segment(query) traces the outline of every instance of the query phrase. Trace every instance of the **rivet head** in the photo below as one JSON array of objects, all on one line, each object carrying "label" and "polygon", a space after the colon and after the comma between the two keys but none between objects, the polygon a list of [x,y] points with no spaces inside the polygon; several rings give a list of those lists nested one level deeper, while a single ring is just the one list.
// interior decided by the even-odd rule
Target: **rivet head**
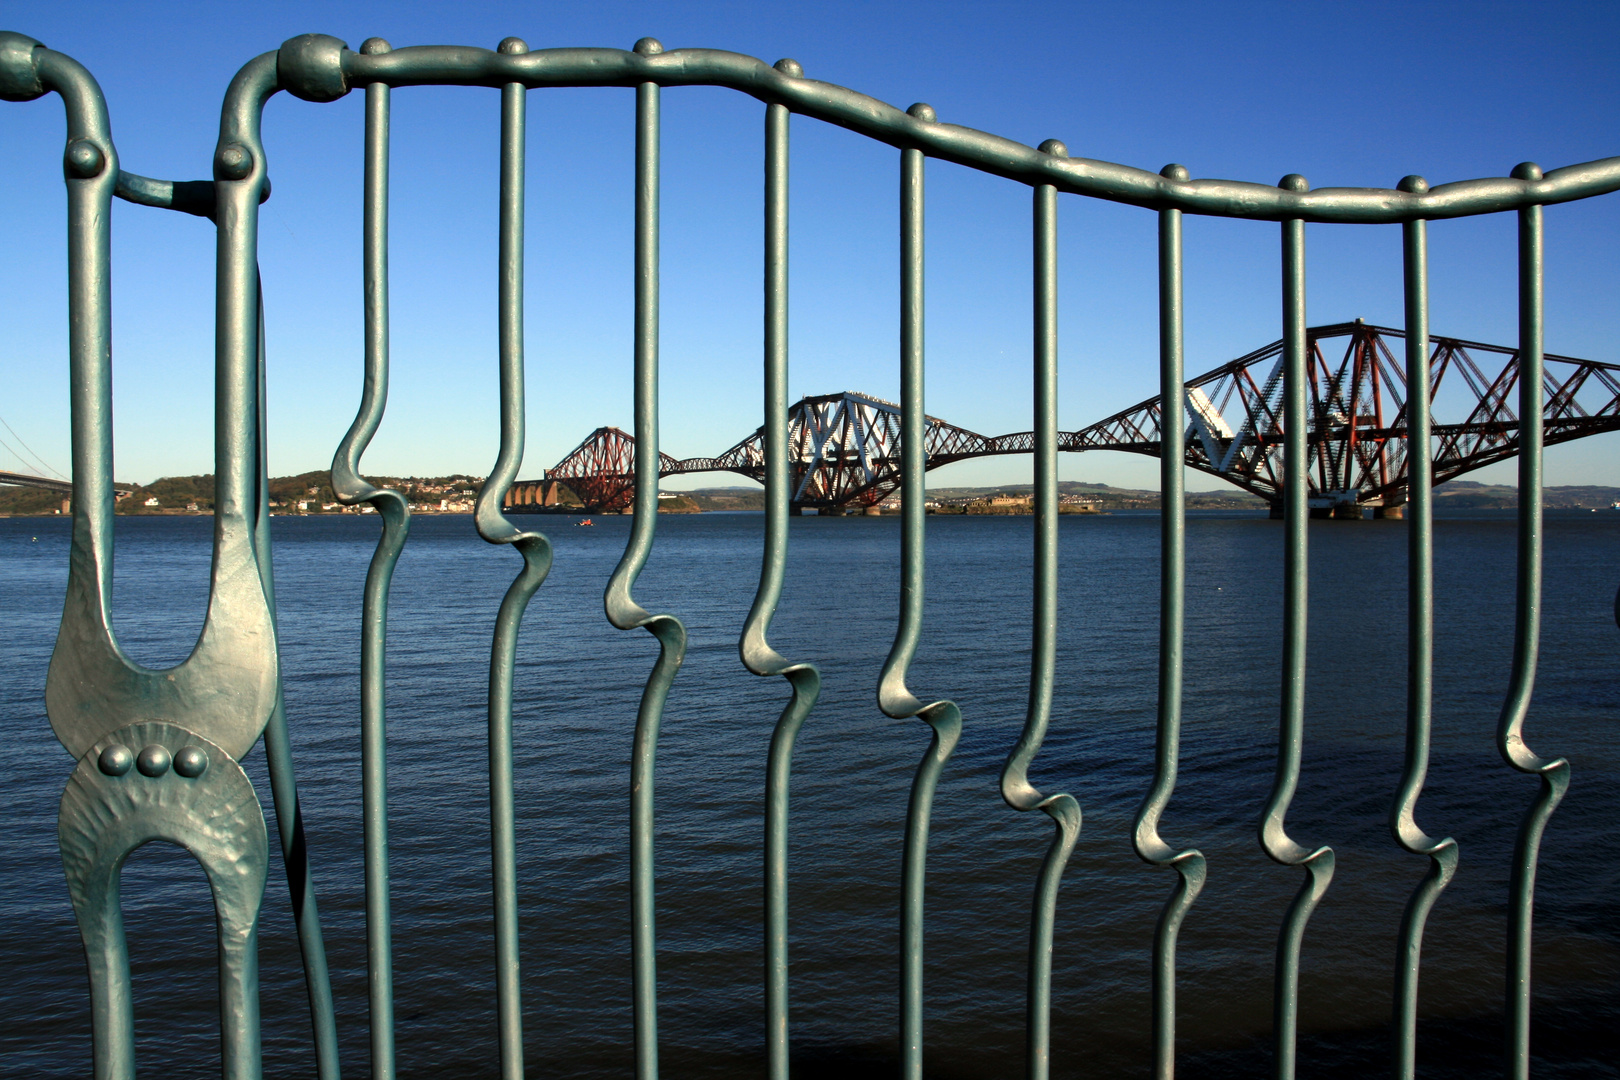
[{"label": "rivet head", "polygon": [[937,112],[930,104],[919,102],[913,104],[907,109],[907,113],[914,118],[926,122],[937,122]]},{"label": "rivet head", "polygon": [[1309,184],[1306,178],[1296,172],[1284,176],[1279,182],[1277,186],[1285,190],[1297,193],[1303,193],[1309,191]]},{"label": "rivet head", "polygon": [[1067,158],[1069,153],[1065,143],[1056,139],[1047,139],[1040,144],[1038,148],[1040,152],[1056,158]]},{"label": "rivet head", "polygon": [[1190,172],[1184,165],[1172,163],[1163,167],[1160,172],[1161,177],[1176,182],[1187,182],[1190,178]]},{"label": "rivet head", "polygon": [[379,55],[388,53],[392,51],[392,46],[388,41],[380,37],[371,37],[362,42],[359,52],[364,55]]},{"label": "rivet head", "polygon": [[158,778],[169,770],[171,763],[171,754],[166,748],[158,744],[150,744],[142,749],[135,761],[137,771],[150,778]]},{"label": "rivet head", "polygon": [[202,748],[192,745],[188,745],[175,754],[173,762],[174,771],[180,776],[194,780],[205,772],[209,763],[208,755]]},{"label": "rivet head", "polygon": [[222,146],[218,151],[215,160],[215,170],[218,178],[233,181],[245,179],[251,172],[253,167],[253,155],[249,149],[239,144],[233,143]]},{"label": "rivet head", "polygon": [[1536,181],[1543,179],[1544,174],[1542,168],[1534,162],[1522,162],[1513,168],[1511,175],[1514,179]]},{"label": "rivet head", "polygon": [[658,55],[665,51],[664,47],[660,41],[651,37],[645,37],[638,40],[633,47],[633,51],[640,55],[647,56]]},{"label": "rivet head", "polygon": [[81,179],[93,178],[101,173],[105,164],[105,155],[95,143],[85,139],[75,139],[68,144],[64,157],[65,168],[70,177]]},{"label": "rivet head", "polygon": [[328,35],[304,34],[285,41],[277,52],[277,75],[282,87],[299,99],[320,103],[336,100],[348,94],[349,88],[343,68],[343,54],[348,47],[342,40]]},{"label": "rivet head", "polygon": [[135,759],[131,749],[121,744],[113,744],[102,751],[98,758],[98,768],[104,775],[116,777],[126,775],[134,764]]},{"label": "rivet head", "polygon": [[509,55],[521,55],[530,52],[529,47],[523,39],[514,36],[503,39],[496,48],[499,53]]},{"label": "rivet head", "polygon": [[793,78],[803,78],[804,72],[801,63],[791,58],[782,58],[775,63],[774,68],[779,72]]},{"label": "rivet head", "polygon": [[1421,194],[1428,192],[1429,185],[1426,179],[1419,175],[1408,175],[1401,180],[1397,186],[1398,190],[1408,193]]}]

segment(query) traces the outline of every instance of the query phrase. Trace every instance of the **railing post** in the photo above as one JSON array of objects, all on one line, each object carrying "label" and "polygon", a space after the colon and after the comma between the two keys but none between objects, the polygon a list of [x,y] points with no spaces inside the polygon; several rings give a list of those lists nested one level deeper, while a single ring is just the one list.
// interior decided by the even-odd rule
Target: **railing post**
[{"label": "railing post", "polygon": [[[789,146],[790,113],[786,106],[771,103],[766,109],[765,139],[764,274],[764,439],[766,503],[765,540],[759,587],[738,644],[743,664],[756,675],[781,674],[789,680],[793,695],[773,729],[767,765],[764,850],[766,1047],[770,1080],[790,1080],[789,1008],[788,873],[789,784],[794,743],[799,730],[819,695],[820,675],[813,665],[791,663],[769,646],[766,635],[781,594],[785,572],[791,491],[788,390]],[[790,59],[782,59],[774,67],[790,77],[802,77],[802,66]]]},{"label": "railing post", "polygon": [[[631,590],[651,551],[657,523],[660,468],[658,410],[659,289],[659,193],[660,85],[649,81],[636,86],[634,309],[634,517],[626,549],[607,586],[603,604],[610,623],[619,629],[646,628],[660,643],[660,654],[645,684],[637,714],[632,756],[630,802],[632,962],[635,1073],[637,1080],[656,1080],[658,1067],[654,848],[654,786],[657,743],[665,700],[686,653],[686,629],[675,616],[649,613],[632,599]],[[663,46],[653,38],[638,40],[633,51],[644,58],[662,54]]]},{"label": "railing post", "polygon": [[[499,1068],[502,1080],[521,1080],[524,1075],[516,855],[513,742],[513,690],[518,637],[527,604],[546,578],[554,555],[545,535],[519,530],[500,512],[523,459],[525,439],[524,373],[524,242],[526,115],[526,85],[515,81],[501,85],[501,121],[497,316],[500,413],[500,445],[496,463],[478,493],[473,515],[478,534],[489,543],[514,545],[525,563],[503,597],[492,634],[488,692],[488,739]],[[526,42],[511,36],[498,45],[499,56],[520,56],[529,52]]]},{"label": "railing post", "polygon": [[[1429,351],[1427,241],[1425,221],[1419,220],[1403,224],[1403,262],[1407,404],[1408,541],[1407,722],[1404,772],[1391,811],[1391,828],[1397,841],[1405,850],[1430,857],[1430,869],[1410,898],[1403,915],[1396,961],[1394,1004],[1394,1069],[1397,1080],[1411,1080],[1415,1075],[1416,1016],[1422,941],[1427,916],[1457,869],[1458,848],[1450,837],[1434,841],[1415,822],[1415,807],[1425,781],[1431,742],[1433,663],[1433,473],[1431,435],[1432,390]],[[1401,181],[1400,190],[1420,193],[1429,187],[1423,177],[1409,176]]]},{"label": "railing post", "polygon": [[[1032,202],[1032,284],[1035,517],[1032,595],[1031,662],[1025,724],[1001,774],[1001,793],[1008,805],[1021,812],[1039,808],[1053,821],[1053,833],[1038,876],[1031,914],[1027,972],[1025,1074],[1028,1080],[1046,1080],[1050,1071],[1051,1015],[1051,973],[1057,899],[1063,872],[1080,833],[1082,817],[1078,802],[1067,792],[1044,796],[1028,779],[1028,768],[1040,748],[1050,722],[1056,663],[1059,517],[1057,478],[1057,330],[1057,191],[1052,185],[1035,185]],[[1046,140],[1040,149],[1057,158],[1067,157],[1067,148],[1057,140]]]},{"label": "railing post", "polygon": [[[916,148],[901,150],[900,217],[902,534],[900,613],[894,642],[880,674],[878,696],[880,710],[894,719],[921,717],[934,731],[914,776],[907,811],[902,868],[900,956],[900,1071],[902,1080],[921,1080],[923,1073],[923,992],[924,896],[927,844],[932,804],[939,777],[961,734],[961,712],[953,702],[943,701],[925,705],[906,688],[906,674],[920,638],[923,613],[926,534],[925,482],[927,421],[924,405],[924,153]],[[907,113],[925,126],[937,121],[933,107],[917,102]]]},{"label": "railing post", "polygon": [[[1507,1073],[1511,1080],[1529,1080],[1533,901],[1540,844],[1548,820],[1569,787],[1570,769],[1566,758],[1544,759],[1527,746],[1522,733],[1532,694],[1538,657],[1541,614],[1542,558],[1542,483],[1544,340],[1544,264],[1542,207],[1534,204],[1519,211],[1518,246],[1519,339],[1518,366],[1520,441],[1518,463],[1518,510],[1514,648],[1509,690],[1499,718],[1497,739],[1500,752],[1511,768],[1540,776],[1541,789],[1521,823],[1514,850],[1509,891],[1506,1010],[1507,1018]],[[1522,163],[1513,170],[1514,179],[1540,181],[1543,170],[1531,163]]]},{"label": "railing post", "polygon": [[[1309,345],[1306,325],[1304,221],[1297,218],[1282,221],[1282,262],[1285,381],[1284,433],[1285,509],[1282,692],[1277,769],[1260,828],[1261,846],[1275,862],[1306,868],[1307,876],[1289,907],[1278,940],[1274,981],[1274,1074],[1277,1080],[1292,1080],[1295,1076],[1300,951],[1307,922],[1332,879],[1335,855],[1330,847],[1306,848],[1286,835],[1285,816],[1298,784],[1303,749],[1308,588],[1307,566],[1309,473],[1308,426]],[[1297,193],[1309,190],[1305,178],[1291,173],[1278,186]]]},{"label": "railing post", "polygon": [[[1182,214],[1174,208],[1159,211],[1159,338],[1160,372],[1159,456],[1161,495],[1160,552],[1160,606],[1157,722],[1154,779],[1135,820],[1134,845],[1138,856],[1155,865],[1173,867],[1179,878],[1161,912],[1154,935],[1151,972],[1153,1069],[1154,1080],[1171,1080],[1175,1069],[1176,998],[1176,949],[1180,926],[1206,881],[1206,860],[1197,849],[1178,852],[1159,836],[1158,823],[1173,793],[1178,773],[1182,705],[1185,608],[1185,440],[1186,392],[1184,367]],[[1182,165],[1170,164],[1160,174],[1173,181],[1187,181],[1189,173]]]}]

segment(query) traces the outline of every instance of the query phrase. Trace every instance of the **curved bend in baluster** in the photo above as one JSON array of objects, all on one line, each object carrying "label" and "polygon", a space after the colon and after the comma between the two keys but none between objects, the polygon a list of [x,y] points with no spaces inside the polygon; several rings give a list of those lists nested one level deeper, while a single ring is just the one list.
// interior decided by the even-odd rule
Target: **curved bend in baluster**
[{"label": "curved bend in baluster", "polygon": [[[548,574],[554,553],[545,535],[517,529],[500,511],[522,460],[525,439],[523,341],[524,212],[526,91],[520,83],[501,87],[498,328],[501,436],[497,461],[475,500],[475,525],[480,536],[490,543],[515,545],[525,564],[501,601],[492,643],[489,694],[489,724],[493,869],[496,924],[497,1002],[501,1075],[507,1080],[523,1077],[516,868],[512,701],[517,639],[525,607]],[[499,53],[514,56],[528,51],[525,42],[509,37],[500,43]]]},{"label": "curved bend in baluster", "polygon": [[[1176,948],[1180,927],[1206,881],[1206,858],[1196,849],[1177,851],[1161,838],[1158,825],[1174,791],[1178,771],[1182,712],[1185,609],[1185,427],[1162,418],[1180,418],[1185,411],[1182,229],[1181,210],[1164,209],[1159,212],[1159,263],[1161,412],[1160,431],[1161,502],[1160,627],[1157,720],[1154,778],[1135,819],[1133,842],[1138,857],[1155,866],[1175,868],[1179,879],[1161,911],[1154,937],[1152,967],[1152,1029],[1155,1078],[1167,1080],[1174,1075],[1176,1016]],[[1186,181],[1189,172],[1182,165],[1170,164],[1160,174],[1174,182]]]},{"label": "curved bend in baluster", "polygon": [[[1542,505],[1544,421],[1544,225],[1541,205],[1519,210],[1518,235],[1519,346],[1518,367],[1520,434],[1514,648],[1509,688],[1498,720],[1497,743],[1505,762],[1518,772],[1539,776],[1541,789],[1519,825],[1511,871],[1508,937],[1507,1021],[1507,1071],[1512,1080],[1528,1080],[1529,1068],[1533,904],[1541,840],[1547,823],[1568,789],[1571,774],[1568,759],[1537,756],[1522,735],[1531,700],[1538,660],[1542,595],[1543,551]],[[1528,161],[1513,168],[1513,179],[1533,183],[1543,180],[1542,168]]]},{"label": "curved bend in baluster", "polygon": [[[1028,769],[1040,748],[1050,722],[1056,655],[1058,560],[1057,421],[1057,329],[1056,188],[1041,184],[1033,190],[1033,276],[1035,460],[1035,522],[1031,668],[1025,724],[999,778],[1002,796],[1009,806],[1021,812],[1039,809],[1051,819],[1055,829],[1038,877],[1031,918],[1026,1011],[1026,1076],[1031,1080],[1045,1080],[1050,1070],[1050,983],[1057,896],[1062,874],[1081,831],[1082,815],[1078,801],[1065,792],[1046,796],[1029,781]],[[1040,150],[1056,157],[1067,156],[1066,146],[1056,140],[1047,140]]]},{"label": "curved bend in baluster", "polygon": [[[187,848],[202,864],[212,887],[218,931],[224,1073],[233,1080],[249,1080],[260,1075],[256,935],[268,859],[265,820],[252,785],[237,762],[257,741],[274,708],[279,677],[274,628],[254,545],[259,447],[257,293],[251,257],[243,269],[223,236],[220,244],[214,555],[206,623],[189,658],[168,671],[145,668],[124,656],[110,625],[113,522],[109,281],[110,205],[120,174],[104,101],[95,80],[76,62],[18,34],[0,34],[0,98],[25,101],[55,90],[67,105],[68,139],[64,162],[69,200],[70,347],[73,471],[73,529],[65,610],[47,678],[46,707],[55,735],[79,762],[62,797],[58,838],[90,971],[95,1066],[99,1077],[124,1078],[134,1075],[132,1001],[120,900],[120,870],[129,852],[159,839]],[[216,155],[216,181],[224,201],[257,200],[264,175],[252,159]]]},{"label": "curved bend in baluster", "polygon": [[[635,446],[633,519],[627,546],[604,591],[604,611],[611,625],[620,630],[644,628],[659,641],[660,653],[644,685],[638,709],[632,750],[630,843],[631,861],[633,1036],[636,1080],[656,1080],[658,1070],[654,847],[655,779],[656,750],[664,706],[685,654],[688,633],[674,615],[650,613],[633,599],[632,589],[651,552],[656,532],[660,462],[658,409],[659,311],[660,86],[652,81],[636,84],[635,136],[633,378]],[[664,50],[656,39],[643,38],[633,47],[637,56],[657,56]]]},{"label": "curved bend in baluster", "polygon": [[[362,784],[371,1070],[374,1080],[391,1080],[395,1074],[389,854],[387,816],[386,711],[386,645],[387,611],[391,579],[409,532],[409,505],[400,491],[376,487],[359,475],[360,459],[382,421],[387,399],[389,374],[388,260],[388,193],[390,94],[388,86],[374,83],[366,87],[363,241],[365,308],[364,376],[361,402],[355,419],[334,454],[330,479],[337,500],[347,505],[368,504],[377,511],[384,525],[368,569],[363,597],[361,663]],[[362,44],[362,53],[375,54],[389,51],[388,43],[375,37]]]},{"label": "curved bend in baluster", "polygon": [[[923,1003],[922,992],[923,914],[926,855],[932,803],[939,778],[960,737],[963,716],[956,703],[946,700],[925,704],[906,687],[906,675],[919,643],[923,618],[926,533],[925,484],[927,418],[924,409],[924,153],[910,147],[901,151],[900,222],[902,432],[900,441],[902,482],[901,604],[895,639],[879,676],[878,701],[882,713],[894,719],[920,718],[932,728],[932,738],[914,777],[908,805],[902,869],[901,966],[901,1080],[921,1080],[923,1072]],[[938,121],[934,108],[918,102],[909,108],[908,115],[928,125]]]},{"label": "curved bend in baluster", "polygon": [[[1274,1074],[1278,1080],[1294,1080],[1296,1061],[1299,961],[1306,925],[1332,879],[1336,857],[1330,847],[1307,848],[1288,836],[1284,819],[1298,786],[1304,738],[1308,588],[1308,489],[1310,460],[1307,446],[1309,369],[1306,318],[1305,221],[1291,218],[1282,222],[1282,259],[1285,389],[1285,510],[1282,687],[1276,773],[1258,833],[1264,853],[1282,865],[1303,867],[1308,873],[1285,916],[1277,947],[1274,988]],[[1287,192],[1304,193],[1310,188],[1304,177],[1290,173],[1278,185]]]},{"label": "curved bend in baluster", "polygon": [[[787,853],[791,764],[796,736],[820,694],[820,673],[813,664],[790,662],[769,645],[767,634],[781,596],[789,537],[791,476],[788,394],[788,185],[789,110],[775,103],[766,109],[764,320],[764,413],[766,527],[759,586],[739,640],[740,659],[749,672],[761,676],[782,675],[793,691],[773,730],[767,763],[765,841],[765,987],[768,1067],[771,1080],[788,1080],[790,1073],[788,1030],[788,929]],[[796,60],[779,60],[775,69],[797,78],[804,73]]]},{"label": "curved bend in baluster", "polygon": [[[1389,820],[1395,840],[1407,852],[1428,857],[1428,871],[1408,899],[1398,938],[1394,1000],[1394,1071],[1396,1080],[1411,1080],[1415,1075],[1417,997],[1422,943],[1426,921],[1440,894],[1455,874],[1460,854],[1454,838],[1433,839],[1416,823],[1416,808],[1428,771],[1432,728],[1433,645],[1433,464],[1431,454],[1431,378],[1429,350],[1426,223],[1420,220],[1403,224],[1403,265],[1406,348],[1408,491],[1408,674],[1406,740],[1403,770]],[[1429,186],[1421,176],[1408,176],[1399,183],[1402,192],[1423,193]]]}]

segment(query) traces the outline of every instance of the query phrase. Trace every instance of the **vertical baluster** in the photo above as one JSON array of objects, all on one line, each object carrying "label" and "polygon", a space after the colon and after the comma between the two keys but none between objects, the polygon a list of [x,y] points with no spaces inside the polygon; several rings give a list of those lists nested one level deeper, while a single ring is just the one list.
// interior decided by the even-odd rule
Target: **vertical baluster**
[{"label": "vertical baluster", "polygon": [[[332,484],[339,501],[349,504],[370,503],[378,512],[384,526],[368,571],[363,599],[361,680],[363,836],[364,841],[368,985],[372,1076],[384,1080],[395,1075],[390,886],[387,814],[386,710],[386,634],[388,598],[392,575],[408,534],[409,506],[401,492],[374,487],[360,476],[360,458],[381,422],[387,400],[389,347],[388,280],[388,180],[390,124],[390,87],[376,81],[366,86],[366,132],[363,223],[365,314],[365,383],[359,412],[332,460]],[[388,42],[374,37],[361,45],[363,55],[380,55],[391,51]]]},{"label": "vertical baluster", "polygon": [[[1497,738],[1502,757],[1517,771],[1539,775],[1542,784],[1538,796],[1524,817],[1516,841],[1510,880],[1507,988],[1507,1074],[1514,1080],[1527,1080],[1529,1073],[1529,1035],[1533,900],[1540,843],[1547,821],[1569,787],[1568,760],[1539,758],[1525,743],[1522,731],[1532,694],[1539,649],[1542,561],[1543,349],[1544,345],[1543,273],[1543,210],[1539,205],[1519,210],[1519,351],[1518,355],[1519,419],[1517,566],[1514,649],[1509,690],[1500,716]],[[1512,170],[1514,179],[1540,181],[1543,171],[1534,164],[1524,163]]]},{"label": "vertical baluster", "polygon": [[[766,636],[782,591],[789,531],[791,476],[788,413],[788,189],[790,111],[785,105],[771,104],[766,109],[764,244],[764,420],[766,508],[766,533],[760,583],[738,645],[744,666],[757,675],[781,674],[789,680],[793,695],[774,727],[767,763],[765,841],[765,988],[767,1056],[769,1080],[789,1080],[788,993],[788,901],[787,862],[790,772],[795,737],[819,695],[820,675],[813,665],[791,663],[769,646]],[[785,58],[775,68],[791,77],[802,77],[801,66]]]},{"label": "vertical baluster", "polygon": [[[1267,855],[1282,865],[1303,866],[1308,875],[1289,907],[1279,937],[1275,964],[1274,1001],[1275,1077],[1279,1080],[1294,1080],[1297,1033],[1299,959],[1306,924],[1333,877],[1334,853],[1330,847],[1306,848],[1287,836],[1284,818],[1298,784],[1303,742],[1308,584],[1307,565],[1308,491],[1309,472],[1307,382],[1309,377],[1306,327],[1304,221],[1290,219],[1282,221],[1282,257],[1285,387],[1284,424],[1285,516],[1284,587],[1284,635],[1281,708],[1277,770],[1260,829],[1260,842]],[[1309,189],[1305,178],[1291,173],[1279,183],[1283,189],[1301,193]]]},{"label": "vertical baluster", "polygon": [[[274,705],[264,732],[265,754],[283,859],[298,937],[310,1009],[318,1080],[340,1080],[341,1070],[329,970],[305,837],[282,690],[278,682]],[[262,586],[273,623],[277,617],[271,548],[266,409],[266,340],[262,281],[258,299],[259,506],[254,531],[254,544]]]},{"label": "vertical baluster", "polygon": [[[1002,771],[1001,789],[1004,800],[1017,811],[1040,809],[1050,817],[1055,828],[1037,880],[1031,916],[1026,1009],[1026,1077],[1030,1080],[1046,1080],[1050,1069],[1051,968],[1057,896],[1062,874],[1079,835],[1082,819],[1079,803],[1067,792],[1045,796],[1028,780],[1028,768],[1040,748],[1050,721],[1056,655],[1058,556],[1057,421],[1057,264],[1056,187],[1036,184],[1032,199],[1033,311],[1033,368],[1035,511],[1031,670],[1025,725]],[[1046,140],[1040,150],[1057,158],[1067,157],[1067,148],[1057,140]]]},{"label": "vertical baluster", "polygon": [[[1429,870],[1408,901],[1399,934],[1394,997],[1394,1073],[1398,1080],[1411,1080],[1415,1075],[1416,1012],[1422,941],[1427,916],[1457,869],[1457,843],[1449,837],[1437,841],[1427,836],[1415,822],[1415,806],[1425,781],[1430,752],[1433,656],[1433,574],[1431,401],[1432,395],[1429,350],[1426,221],[1416,220],[1403,224],[1403,247],[1406,345],[1408,502],[1408,670],[1405,766],[1391,814],[1391,827],[1398,843],[1407,851],[1430,857]],[[1407,176],[1398,187],[1403,191],[1421,194],[1429,189],[1423,177]]]},{"label": "vertical baluster", "polygon": [[[525,133],[526,88],[520,81],[502,85],[499,217],[498,331],[501,434],[497,462],[480,490],[475,507],[475,527],[487,542],[514,545],[524,558],[524,566],[504,596],[498,612],[492,642],[488,702],[492,872],[495,931],[497,1009],[500,1073],[502,1080],[521,1080],[524,1073],[518,919],[513,760],[513,684],[517,642],[526,605],[545,579],[552,561],[552,548],[543,534],[520,531],[500,513],[522,460],[525,440],[523,322]],[[528,45],[516,37],[502,40],[497,51],[508,56],[528,53]]]},{"label": "vertical baluster", "polygon": [[[660,641],[660,655],[644,687],[638,711],[632,756],[630,825],[634,1042],[636,1080],[655,1080],[657,1073],[657,1005],[654,885],[654,786],[657,740],[664,705],[687,646],[684,625],[672,615],[653,615],[636,603],[630,592],[650,553],[655,536],[660,468],[658,415],[659,189],[660,88],[656,82],[643,82],[636,87],[634,371],[635,499],[631,536],[605,591],[604,606],[610,623],[620,629],[644,627]],[[643,56],[655,56],[664,50],[655,39],[638,40],[634,51]]]},{"label": "vertical baluster", "polygon": [[[914,776],[908,806],[902,866],[900,964],[901,1080],[921,1080],[923,1069],[923,966],[925,865],[931,806],[940,775],[961,734],[961,712],[952,701],[924,704],[905,687],[906,673],[920,638],[924,602],[926,421],[924,404],[924,155],[919,149],[902,149],[900,235],[901,259],[901,404],[902,510],[901,605],[896,637],[881,672],[878,693],[880,710],[894,719],[921,717],[933,730],[932,738]],[[937,120],[933,108],[918,102],[907,112],[921,124]]]},{"label": "vertical baluster", "polygon": [[[50,672],[52,682],[72,620],[82,626],[111,628],[114,522],[110,274],[112,200],[120,168],[106,105],[93,76],[75,61],[22,38],[30,63],[24,74],[37,79],[42,89],[59,92],[66,112],[68,143],[64,157],[67,203],[68,343],[73,532],[64,610]],[[121,906],[113,905],[111,934],[87,935],[84,918],[77,919],[89,969],[93,1068],[98,1079],[135,1077],[134,1020],[127,943],[124,937]],[[54,728],[58,724],[47,681],[47,706]],[[4,45],[15,46],[20,35],[7,35]],[[76,917],[81,899],[74,895]],[[221,1030],[234,1030],[227,1020]]]},{"label": "vertical baluster", "polygon": [[[1153,1075],[1158,1080],[1168,1080],[1174,1075],[1176,1016],[1176,947],[1180,926],[1205,883],[1206,861],[1197,849],[1178,852],[1158,835],[1159,820],[1173,793],[1178,772],[1183,676],[1185,576],[1185,390],[1183,335],[1183,276],[1181,211],[1169,207],[1159,212],[1159,268],[1161,539],[1159,672],[1155,772],[1153,783],[1136,817],[1134,841],[1137,854],[1152,865],[1175,867],[1179,878],[1158,919],[1154,940],[1151,977],[1152,1007]],[[1160,172],[1167,180],[1186,181],[1190,176],[1183,166],[1171,164]]]}]

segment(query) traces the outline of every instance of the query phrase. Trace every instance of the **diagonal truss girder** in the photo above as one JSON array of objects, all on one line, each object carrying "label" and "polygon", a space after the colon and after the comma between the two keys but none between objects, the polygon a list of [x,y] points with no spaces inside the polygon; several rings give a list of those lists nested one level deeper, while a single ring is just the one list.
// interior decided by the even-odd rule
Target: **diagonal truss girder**
[{"label": "diagonal truss girder", "polygon": [[[1406,388],[1399,331],[1357,321],[1308,329],[1311,505],[1399,506],[1407,500]],[[1282,344],[1279,340],[1188,381],[1186,464],[1280,504],[1283,495]],[[902,451],[899,405],[869,395],[846,392],[800,399],[788,411],[795,505],[806,507],[872,506],[898,489]],[[1514,348],[1431,335],[1434,476],[1437,484],[1517,454],[1519,419],[1515,411],[1519,365]],[[1545,358],[1544,442],[1549,445],[1620,428],[1620,366],[1549,354]],[[631,503],[634,438],[616,427],[598,428],[545,476],[566,483],[594,511],[621,511]],[[1160,455],[1160,400],[1154,396],[1076,432],[1060,433],[1060,451],[1105,450]],[[1032,431],[988,437],[930,416],[926,422],[927,469],[977,457],[1033,452]],[[765,468],[762,428],[715,457],[679,459],[660,453],[661,476],[728,470],[762,482]]]},{"label": "diagonal truss girder", "polygon": [[[1339,504],[1397,506],[1407,502],[1406,383],[1400,356],[1404,331],[1357,322],[1308,329],[1310,500],[1318,508]],[[1283,496],[1282,344],[1279,340],[1189,381],[1187,400],[1187,464],[1278,504]],[[1431,335],[1434,481],[1438,484],[1519,453],[1519,420],[1516,409],[1519,366],[1517,349]],[[1544,442],[1549,445],[1620,428],[1620,366],[1550,354],[1545,356]],[[1159,456],[1160,398],[1153,397],[1062,438],[1062,450],[1110,449]]]}]

